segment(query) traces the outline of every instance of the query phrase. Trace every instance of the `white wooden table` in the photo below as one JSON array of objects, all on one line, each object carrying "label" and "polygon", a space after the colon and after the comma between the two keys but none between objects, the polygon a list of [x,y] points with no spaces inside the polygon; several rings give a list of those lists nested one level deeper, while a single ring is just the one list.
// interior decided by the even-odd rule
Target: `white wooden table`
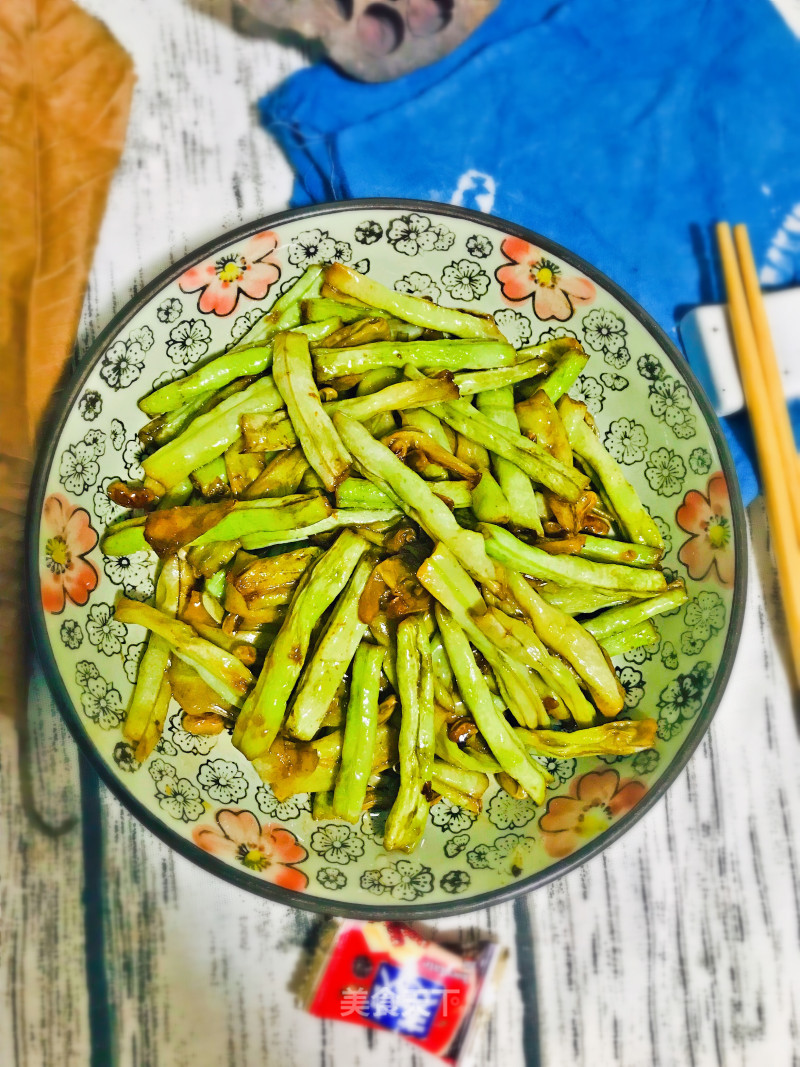
[{"label": "white wooden table", "polygon": [[[478,1062],[505,1067],[579,1065],[798,1065],[800,1056],[800,747],[784,665],[782,623],[761,506],[750,509],[752,541],[750,590],[740,654],[728,690],[708,736],[667,797],[617,844],[573,874],[519,902],[446,923],[492,930],[512,949],[511,964]],[[306,1067],[308,1063],[416,1067],[423,1058],[394,1037],[312,1019],[295,1008],[285,987],[314,919],[231,888],[178,857],[145,832],[83,764],[41,685],[33,698],[24,752],[10,722],[0,720],[0,1063],[5,1067],[162,1067]],[[252,103],[305,61],[299,51],[235,32],[228,0],[84,0],[135,56],[138,84],[125,154],[113,186],[79,333],[83,350],[119,305],[171,260],[229,227],[286,206],[292,177],[276,145],[256,126]],[[534,953],[538,990],[525,959]]]}]

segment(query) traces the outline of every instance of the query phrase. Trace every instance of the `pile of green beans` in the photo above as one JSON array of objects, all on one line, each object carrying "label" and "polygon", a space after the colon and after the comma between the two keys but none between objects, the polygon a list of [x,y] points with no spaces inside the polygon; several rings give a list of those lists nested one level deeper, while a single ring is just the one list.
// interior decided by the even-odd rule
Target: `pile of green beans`
[{"label": "pile of green beans", "polygon": [[420,841],[437,797],[477,814],[493,777],[502,789],[541,805],[549,781],[546,759],[631,754],[654,745],[656,722],[648,717],[620,720],[624,695],[609,657],[658,639],[653,618],[686,602],[683,584],[668,584],[660,565],[664,545],[656,524],[597,434],[584,406],[567,395],[588,361],[578,342],[565,337],[515,352],[492,317],[395,292],[341,264],[311,267],[231,349],[142,398],[145,477],[141,485],[113,484],[111,496],[149,504],[108,527],[101,546],[108,556],[154,551],[159,569],[153,604],[120,599],[115,617],[149,632],[123,729],[139,760],[147,759],[161,732],[172,697],[182,708],[184,728],[196,733],[231,732],[232,741],[279,797],[313,792],[312,815],[355,822],[370,809],[387,809],[384,847],[408,851]]}]

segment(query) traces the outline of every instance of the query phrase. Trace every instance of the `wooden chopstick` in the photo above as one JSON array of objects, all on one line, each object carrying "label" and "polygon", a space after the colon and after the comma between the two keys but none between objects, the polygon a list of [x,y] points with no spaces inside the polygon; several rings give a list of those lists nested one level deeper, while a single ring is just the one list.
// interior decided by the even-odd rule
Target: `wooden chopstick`
[{"label": "wooden chopstick", "polygon": [[[753,328],[761,371],[765,385],[773,423],[778,436],[783,468],[787,475],[786,487],[792,510],[796,538],[800,544],[800,482],[797,478],[797,452],[771,333],[748,232],[745,224],[738,224],[732,229],[751,322]],[[797,486],[798,492],[791,491],[793,484]]]},{"label": "wooden chopstick", "polygon": [[756,446],[778,572],[796,684],[800,685],[800,542],[795,534],[794,519],[790,497],[797,482],[797,462],[794,458],[786,465],[780,436],[774,418],[774,407],[770,398],[733,242],[730,226],[724,222],[717,225],[716,231],[728,300],[730,318],[739,365],[741,379]]}]

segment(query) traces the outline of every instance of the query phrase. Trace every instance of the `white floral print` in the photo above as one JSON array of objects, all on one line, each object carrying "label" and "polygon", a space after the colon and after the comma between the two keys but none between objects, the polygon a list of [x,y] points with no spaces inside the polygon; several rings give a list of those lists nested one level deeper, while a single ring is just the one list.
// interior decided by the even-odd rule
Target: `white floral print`
[{"label": "white floral print", "polygon": [[363,872],[360,881],[361,887],[377,895],[387,894],[396,900],[409,902],[424,894],[431,892],[433,888],[433,876],[430,868],[414,861],[402,859],[389,866]]},{"label": "white floral print", "polygon": [[83,634],[80,624],[75,620],[69,619],[63,621],[60,627],[60,633],[61,639],[65,646],[71,650],[77,650],[83,642]]},{"label": "white floral print", "polygon": [[265,814],[282,822],[298,818],[304,812],[310,811],[310,802],[307,794],[299,794],[291,796],[280,802],[266,784],[259,787],[255,794],[256,803],[261,811]]},{"label": "white floral print", "polygon": [[638,670],[630,666],[626,666],[618,670],[618,678],[624,690],[624,703],[626,708],[631,709],[636,707],[640,702],[644,694],[644,685],[642,673]]},{"label": "white floral print", "polygon": [[362,855],[364,850],[363,840],[348,826],[332,823],[313,831],[311,839],[311,848],[329,863],[340,864],[346,864]]},{"label": "white floral print", "polygon": [[84,440],[67,448],[61,455],[59,470],[59,478],[63,486],[73,495],[80,496],[95,484],[99,475],[99,467],[95,448]]},{"label": "white floral print", "polygon": [[692,402],[686,386],[674,378],[664,375],[650,386],[651,410],[656,417],[670,427],[676,436],[683,439],[696,435],[696,420],[691,410]]},{"label": "white floral print", "polygon": [[124,709],[119,691],[100,676],[88,679],[87,684],[81,695],[81,704],[84,712],[91,721],[96,722],[103,730],[111,730],[120,724],[124,715]]},{"label": "white floral print", "polygon": [[232,347],[246,336],[255,324],[262,318],[264,314],[263,310],[256,308],[252,308],[247,311],[235,319],[231,332],[231,338],[230,347]]},{"label": "white floral print", "polygon": [[590,414],[597,415],[602,410],[605,396],[603,388],[598,380],[589,376],[580,376],[569,392],[569,396],[576,401],[584,403]]},{"label": "white floral print", "polygon": [[459,833],[469,829],[475,820],[476,816],[462,808],[441,800],[430,809],[431,822],[436,826],[444,830],[454,833]]},{"label": "white floral print", "polygon": [[180,300],[176,298],[168,298],[158,305],[156,314],[160,322],[165,323],[171,323],[178,319],[182,311],[182,304]]},{"label": "white floral print", "polygon": [[519,877],[523,872],[526,863],[534,849],[534,839],[512,833],[497,838],[492,846],[480,844],[466,854],[467,861],[470,866],[477,869],[488,868],[511,877]]},{"label": "white floral print", "polygon": [[625,347],[626,341],[626,331],[624,319],[620,316],[611,311],[603,309],[593,309],[584,316],[582,321],[585,343],[591,348],[598,352],[615,354]]},{"label": "white floral print", "polygon": [[468,844],[470,839],[468,833],[461,833],[447,840],[444,846],[444,853],[449,858],[453,858],[461,853],[465,849]]},{"label": "white floral print", "polygon": [[201,766],[197,776],[197,781],[212,799],[225,804],[238,800],[245,796],[248,788],[246,779],[236,763],[222,759],[217,759],[212,761],[207,761]]},{"label": "white floral print", "polygon": [[110,656],[119,654],[122,650],[127,633],[127,626],[113,618],[114,610],[112,604],[98,603],[90,607],[85,624],[86,631],[90,642],[104,655]]},{"label": "white floral print", "polygon": [[200,319],[188,319],[182,321],[170,331],[170,339],[167,345],[167,355],[172,362],[179,366],[185,367],[196,362],[208,351],[211,332],[206,322]]},{"label": "white floral print", "polygon": [[76,684],[81,688],[86,688],[90,681],[99,677],[99,671],[95,663],[87,660],[83,660],[78,663],[76,667]]},{"label": "white floral print", "polygon": [[387,239],[399,253],[415,257],[420,251],[446,250],[451,247],[455,239],[455,234],[443,225],[434,225],[428,217],[415,213],[411,213],[392,220],[387,231]]},{"label": "white floral print", "polygon": [[182,724],[182,713],[180,709],[170,717],[169,721],[171,740],[177,748],[186,753],[201,755],[207,755],[216,745],[220,735],[195,735],[183,729]]},{"label": "white floral print", "polygon": [[189,779],[178,777],[177,769],[162,759],[156,759],[151,762],[149,770],[156,786],[156,794],[160,807],[175,819],[186,822],[196,821],[204,811],[204,806],[197,788]]},{"label": "white floral print", "polygon": [[141,480],[144,476],[144,471],[141,462],[145,454],[145,447],[137,435],[128,439],[123,450],[122,458],[129,478],[133,480]]},{"label": "white floral print", "polygon": [[140,662],[146,646],[146,641],[128,644],[124,651],[123,662],[123,667],[126,677],[131,684],[135,684],[139,668]]},{"label": "white floral print", "polygon": [[114,503],[108,495],[108,486],[117,479],[109,477],[102,480],[93,495],[93,510],[96,517],[101,524],[108,525],[124,514],[125,509]]},{"label": "white floral print", "polygon": [[493,247],[492,242],[486,237],[482,235],[472,235],[466,239],[466,249],[469,254],[476,258],[486,258],[492,253]]},{"label": "white floral print", "polygon": [[122,586],[125,596],[131,599],[146,600],[153,595],[154,586],[151,574],[153,559],[149,551],[143,550],[132,554],[110,557],[104,557],[103,566],[106,575],[114,584]]},{"label": "white floral print", "polygon": [[681,492],[686,478],[686,469],[682,457],[671,449],[661,448],[651,452],[645,471],[645,476],[651,488],[657,493],[666,497],[672,496]]},{"label": "white floral print", "polygon": [[512,797],[504,790],[500,790],[491,798],[487,810],[488,819],[499,829],[518,828],[525,826],[535,818],[537,813],[536,805],[530,799],[518,800]]},{"label": "white floral print", "polygon": [[444,270],[442,276],[442,284],[454,300],[465,301],[473,301],[478,299],[488,291],[489,283],[489,276],[478,263],[468,259],[462,259],[450,263]]},{"label": "white floral print", "polygon": [[78,408],[81,415],[88,423],[97,419],[101,413],[103,405],[100,393],[96,390],[86,390],[81,397],[78,403]]},{"label": "white floral print", "polygon": [[530,319],[522,313],[513,309],[497,309],[494,313],[494,318],[502,333],[513,346],[518,349],[528,344],[531,339],[532,331]]},{"label": "white floral print", "polygon": [[344,872],[340,869],[329,867],[324,867],[317,872],[316,877],[319,884],[330,891],[335,891],[343,889],[347,884],[347,878]]},{"label": "white floral print", "polygon": [[631,419],[623,417],[612,422],[605,436],[605,445],[611,455],[620,463],[630,464],[644,460],[648,442],[644,426]]},{"label": "white floral print", "polygon": [[288,253],[289,262],[297,266],[306,267],[316,263],[347,262],[351,259],[352,249],[348,242],[335,240],[329,232],[316,228],[304,232],[300,234],[290,242]]},{"label": "white floral print", "polygon": [[429,275],[419,272],[412,272],[395,282],[394,288],[397,291],[424,298],[436,302],[439,298],[442,292]]},{"label": "white floral print", "polygon": [[124,445],[126,434],[125,427],[121,420],[114,418],[111,423],[110,434],[111,444],[116,451],[120,451]]},{"label": "white floral print", "polygon": [[355,239],[360,243],[369,245],[378,241],[383,234],[383,230],[381,226],[377,221],[371,220],[366,220],[356,225],[354,233]]},{"label": "white floral print", "polygon": [[146,325],[132,332],[126,341],[120,340],[111,345],[102,358],[100,366],[100,376],[112,389],[117,390],[130,387],[140,377],[145,361],[145,354],[152,347],[154,339],[151,328]]}]

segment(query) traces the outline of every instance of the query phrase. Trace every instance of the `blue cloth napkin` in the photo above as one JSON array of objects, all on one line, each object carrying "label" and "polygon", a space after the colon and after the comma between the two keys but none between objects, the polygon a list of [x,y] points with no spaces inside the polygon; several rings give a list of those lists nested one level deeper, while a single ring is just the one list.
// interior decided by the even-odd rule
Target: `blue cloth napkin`
[{"label": "blue cloth napkin", "polygon": [[[372,196],[429,199],[481,209],[526,226],[566,246],[608,274],[646,308],[671,336],[684,308],[722,300],[711,227],[718,218],[748,222],[758,263],[768,266],[769,281],[782,285],[800,277],[800,44],[767,0],[659,0],[621,5],[615,0],[503,0],[497,10],[454,52],[433,65],[384,85],[355,83],[325,63],[297,73],[260,102],[262,121],[283,145],[297,173],[293,204]],[[758,492],[746,416],[736,416],[725,425],[746,502]]]}]

